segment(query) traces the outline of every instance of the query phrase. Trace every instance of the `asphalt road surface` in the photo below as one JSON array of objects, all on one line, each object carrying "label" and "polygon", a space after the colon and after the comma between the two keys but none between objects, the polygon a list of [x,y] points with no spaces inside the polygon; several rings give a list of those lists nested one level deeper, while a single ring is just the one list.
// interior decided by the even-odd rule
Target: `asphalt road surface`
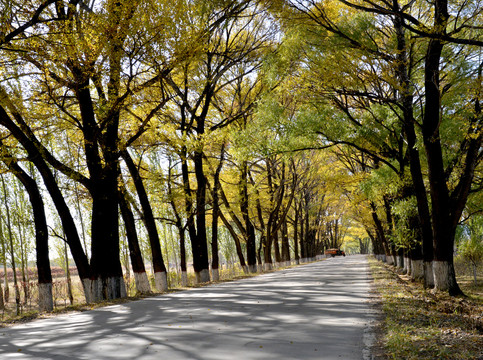
[{"label": "asphalt road surface", "polygon": [[74,313],[36,321],[0,330],[0,359],[154,359],[161,360],[196,359],[217,360],[246,359],[312,359],[337,360],[370,359],[371,332],[370,325],[374,317],[368,300],[371,281],[366,258],[361,255],[334,258],[237,281],[179,292],[80,313]]}]

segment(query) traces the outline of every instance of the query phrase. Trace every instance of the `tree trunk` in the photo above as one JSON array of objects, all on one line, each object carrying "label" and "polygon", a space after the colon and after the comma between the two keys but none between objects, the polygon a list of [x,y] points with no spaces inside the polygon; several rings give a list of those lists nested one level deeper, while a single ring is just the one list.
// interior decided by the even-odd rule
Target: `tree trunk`
[{"label": "tree trunk", "polygon": [[148,278],[146,272],[141,250],[140,248],[135,222],[134,216],[128,202],[126,201],[123,188],[123,191],[119,193],[119,203],[122,217],[126,231],[126,235],[128,242],[129,252],[132,269],[134,273],[135,283],[137,292],[141,294],[150,294],[151,290]]},{"label": "tree trunk", "polygon": [[[409,66],[410,60],[408,57],[404,24],[404,20],[398,16],[394,16],[394,23],[398,44],[398,51],[397,55],[398,61],[398,76],[401,89],[401,94],[403,109],[403,127],[408,149],[409,166],[415,195],[417,200],[419,223],[422,241],[423,261],[428,264],[422,268],[428,271],[432,272],[423,278],[428,279],[432,278],[433,242],[429,206],[421,168],[419,151],[416,145],[417,139],[415,129],[415,124],[413,104],[413,89],[411,84],[410,73],[411,70]],[[432,287],[432,281],[425,281],[425,287]],[[418,272],[421,267],[418,262]],[[419,272],[415,277],[420,278]]]},{"label": "tree trunk", "polygon": [[131,176],[134,182],[143,213],[143,219],[148,235],[151,249],[153,266],[155,281],[155,286],[157,291],[164,292],[168,291],[167,277],[167,273],[163,258],[159,236],[152,209],[146,190],[138,169],[128,151],[126,150],[121,152],[121,154],[129,170]]},{"label": "tree trunk", "polygon": [[219,266],[218,243],[218,228],[219,210],[218,187],[219,182],[219,178],[215,177],[215,179],[212,194],[212,239],[211,243],[212,261],[212,277],[213,281],[219,281]]},{"label": "tree trunk", "polygon": [[273,242],[272,240],[274,250],[275,260],[277,266],[280,266],[282,260],[280,252],[279,239],[279,232],[278,230],[274,230],[273,232],[272,230],[272,234]]},{"label": "tree trunk", "polygon": [[214,177],[212,192],[212,240],[211,244],[212,258],[212,275],[213,281],[219,281],[219,265],[218,242],[218,224],[220,209],[219,199],[220,183],[220,175],[223,164],[224,158],[224,148],[225,150],[224,143],[221,148],[220,155],[220,160],[217,167],[215,172]]},{"label": "tree trunk", "polygon": [[413,249],[412,248],[410,256],[411,260],[411,271],[410,275],[413,280],[424,280],[424,267],[422,249],[421,245],[418,242]]},{"label": "tree trunk", "polygon": [[[5,160],[6,164],[15,176],[21,181],[28,193],[32,207],[35,226],[36,252],[37,271],[38,275],[39,297],[39,311],[53,311],[52,284],[52,277],[49,257],[48,238],[48,231],[44,205],[42,197],[37,184],[34,179],[27,174],[17,163],[12,157],[9,161]],[[3,146],[0,141],[0,146]]]},{"label": "tree trunk", "polygon": [[[12,134],[22,145],[26,151],[42,177],[45,185],[53,201],[62,224],[72,254],[77,267],[79,276],[83,285],[85,296],[88,303],[99,300],[95,296],[92,287],[92,272],[87,257],[81,244],[75,224],[69,209],[55,179],[51,170],[42,157],[35,144],[35,139],[29,138],[10,118],[1,105],[0,107],[0,123],[8,129]],[[15,118],[21,123],[24,122],[19,113],[14,113]]]},{"label": "tree trunk", "polygon": [[73,293],[72,288],[72,284],[71,277],[69,260],[67,248],[67,245],[64,241],[64,248],[65,266],[67,285],[67,289],[70,305],[73,305],[74,301]]},{"label": "tree trunk", "polygon": [[[440,73],[439,69],[443,45],[443,41],[436,39],[429,39],[425,62],[425,109],[423,119],[423,135],[428,165],[428,171],[432,209],[431,213],[433,236],[434,259],[433,264],[435,290],[448,291],[450,295],[463,294],[456,281],[453,263],[454,231],[450,214],[450,206],[449,191],[447,186],[439,131],[441,98],[440,89]],[[434,26],[440,32],[444,32],[446,28],[448,19],[447,4],[446,0],[435,0]]]},{"label": "tree trunk", "polygon": [[12,268],[13,274],[14,285],[16,306],[16,315],[19,315],[21,312],[20,295],[17,278],[17,272],[15,258],[13,239],[12,228],[10,217],[10,213],[5,182],[4,176],[0,175],[2,183],[4,199],[4,203],[6,211],[7,219],[7,226],[9,241],[11,261]]},{"label": "tree trunk", "polygon": [[246,161],[243,161],[241,166],[240,187],[240,208],[245,225],[246,237],[246,247],[247,255],[248,271],[253,273],[257,271],[256,262],[256,248],[255,229],[250,219],[248,212],[249,207],[248,186],[248,166]]},{"label": "tree trunk", "polygon": [[186,263],[186,259],[185,234],[185,230],[181,223],[181,220],[179,220],[179,224],[177,220],[176,225],[178,229],[180,238],[180,257],[181,279],[181,285],[184,287],[188,286],[187,268]]},{"label": "tree trunk", "polygon": [[293,229],[294,233],[293,232],[294,237],[293,241],[294,249],[294,256],[295,264],[298,265],[300,261],[298,260],[300,259],[299,254],[298,232],[299,213],[297,205],[295,205],[295,213],[293,225]]},{"label": "tree trunk", "polygon": [[282,225],[282,237],[281,241],[282,259],[284,266],[289,266],[291,261],[290,254],[289,242],[288,233],[288,226],[286,221],[284,221]]},{"label": "tree trunk", "polygon": [[236,252],[240,262],[240,265],[245,273],[248,271],[244,257],[239,237],[238,236],[230,222],[227,220],[222,211],[219,211],[219,215],[228,231],[229,231],[235,243]]},{"label": "tree trunk", "polygon": [[182,219],[176,206],[171,186],[172,180],[172,161],[170,157],[169,160],[168,177],[167,181],[169,200],[170,204],[176,219],[175,225],[178,230],[179,235],[180,239],[179,243],[180,249],[180,257],[181,279],[181,286],[184,287],[188,286],[187,268],[186,263],[185,231],[185,227],[183,226]]},{"label": "tree trunk", "polygon": [[7,254],[7,247],[5,241],[5,237],[3,231],[3,226],[1,222],[3,218],[1,207],[0,208],[0,237],[2,248],[3,269],[4,275],[3,273],[4,291],[1,295],[3,303],[6,305],[8,303],[9,299],[9,288],[8,279]]},{"label": "tree trunk", "polygon": [[306,261],[307,254],[306,249],[304,236],[305,236],[304,226],[305,224],[304,214],[302,206],[299,208],[301,209],[300,226],[300,235],[299,239],[300,243],[300,255],[301,259],[300,260],[302,263]]},{"label": "tree trunk", "polygon": [[195,151],[194,160],[195,174],[197,182],[196,201],[196,218],[197,238],[191,239],[193,252],[193,260],[195,271],[195,273],[198,283],[210,282],[209,265],[206,229],[206,190],[207,184],[203,169],[203,156],[201,151]]}]

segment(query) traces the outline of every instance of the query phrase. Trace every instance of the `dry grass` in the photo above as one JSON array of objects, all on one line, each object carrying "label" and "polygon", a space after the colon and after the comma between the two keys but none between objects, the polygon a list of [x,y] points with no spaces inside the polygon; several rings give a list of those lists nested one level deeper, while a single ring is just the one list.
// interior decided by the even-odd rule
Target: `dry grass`
[{"label": "dry grass", "polygon": [[[32,275],[26,292],[23,286],[19,283],[19,289],[21,301],[20,306],[21,313],[17,316],[16,311],[15,293],[12,281],[9,284],[9,298],[5,305],[4,309],[0,311],[0,327],[8,326],[19,323],[30,321],[37,318],[48,317],[63,313],[77,311],[83,311],[108,305],[126,302],[146,297],[136,293],[135,285],[133,277],[125,278],[126,289],[128,294],[127,298],[101,302],[93,304],[86,304],[81,283],[77,275],[72,275],[72,289],[74,300],[72,304],[70,303],[67,284],[63,271],[56,269],[55,276],[53,283],[53,289],[54,311],[51,313],[40,313],[37,306],[38,298],[37,284],[33,279],[35,272],[32,268]],[[232,281],[238,279],[246,277],[253,276],[253,274],[244,274],[241,268],[235,266],[225,269],[220,270],[220,282]],[[181,275],[176,272],[169,272],[168,275],[169,292],[174,292],[187,289],[181,286]],[[205,286],[195,284],[195,274],[192,272],[188,272],[188,281],[191,287]],[[154,277],[150,276],[151,288],[154,289]],[[8,275],[13,278],[13,273]],[[152,295],[156,295],[155,291]]]},{"label": "dry grass", "polygon": [[391,267],[370,258],[370,263],[377,291],[380,295],[384,317],[381,329],[380,345],[382,349],[379,359],[428,359],[468,360],[483,359],[483,281],[479,281],[478,286],[473,285],[469,276],[458,279],[461,286],[467,297],[451,297],[446,294],[425,290],[421,284],[411,281],[408,277],[400,275]]}]

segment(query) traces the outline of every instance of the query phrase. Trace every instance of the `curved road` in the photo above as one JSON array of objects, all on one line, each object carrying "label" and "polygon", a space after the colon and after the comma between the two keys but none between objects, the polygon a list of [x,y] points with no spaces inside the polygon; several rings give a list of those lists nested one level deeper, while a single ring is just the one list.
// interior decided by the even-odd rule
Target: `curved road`
[{"label": "curved road", "polygon": [[371,281],[366,258],[362,256],[348,256],[344,258],[335,258],[247,279],[149,298],[125,304],[38,320],[9,328],[0,329],[0,359],[166,359],[170,360],[185,359],[227,360],[236,359],[345,359],[369,359],[368,351],[371,336],[369,324],[374,319],[368,301]]}]

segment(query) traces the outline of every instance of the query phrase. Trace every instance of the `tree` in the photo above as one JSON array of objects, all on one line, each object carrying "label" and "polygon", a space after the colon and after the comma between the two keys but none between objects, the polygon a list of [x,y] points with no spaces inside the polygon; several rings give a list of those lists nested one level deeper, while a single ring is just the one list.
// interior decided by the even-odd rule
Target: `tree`
[{"label": "tree", "polygon": [[[224,8],[212,3],[199,14],[192,14],[196,27],[203,29],[196,52],[168,76],[168,83],[176,97],[175,101],[177,108],[171,118],[177,122],[183,137],[190,141],[179,149],[179,155],[181,159],[181,170],[186,201],[187,227],[193,251],[193,262],[198,281],[202,282],[209,281],[207,237],[206,233],[207,177],[204,167],[206,139],[217,130],[226,126],[245,115],[253,103],[239,102],[240,92],[227,89],[254,75],[261,64],[261,59],[271,35],[271,29],[266,30],[266,24],[257,5],[247,1],[228,3]],[[196,188],[190,177],[190,167],[192,163]],[[221,117],[214,115],[216,109]]]},{"label": "tree", "polygon": [[[25,188],[29,195],[34,218],[35,226],[36,252],[39,294],[39,307],[40,311],[53,311],[52,284],[52,279],[49,256],[48,235],[47,223],[43,199],[36,181],[21,168],[17,160],[8,153],[4,144],[0,140],[0,147],[2,150],[2,160],[13,174],[18,178]],[[5,184],[2,177],[3,185]],[[15,265],[13,267],[15,273]]]},{"label": "tree", "polygon": [[[463,104],[448,97],[449,89],[461,89],[461,79],[466,78],[469,94],[478,94],[480,61],[471,61],[475,54],[467,45],[482,46],[477,34],[470,40],[468,35],[476,29],[470,24],[482,14],[473,4],[464,4],[459,7],[461,17],[456,16],[449,20],[447,1],[435,2],[435,11],[431,14],[428,7],[421,3],[413,3],[404,7],[396,2],[389,4],[366,4],[362,2],[340,1],[322,3],[314,1],[307,2],[289,1],[288,6],[307,16],[301,21],[306,21],[310,31],[303,34],[318,34],[319,40],[311,36],[312,45],[322,43],[326,52],[314,60],[314,74],[323,73],[327,83],[333,81],[334,87],[323,88],[322,96],[333,100],[347,117],[347,124],[360,124],[366,135],[365,139],[375,139],[391,130],[392,124],[386,116],[379,119],[376,133],[363,116],[365,111],[369,117],[380,116],[381,105],[393,113],[400,122],[399,127],[406,138],[399,138],[398,142],[406,147],[403,140],[407,140],[407,150],[394,152],[398,147],[388,148],[384,142],[372,142],[371,146],[378,145],[382,151],[376,154],[373,149],[354,141],[354,134],[332,127],[329,139],[334,143],[344,143],[378,156],[378,162],[398,160],[400,166],[399,173],[403,179],[402,167],[408,160],[417,202],[425,262],[431,261],[431,239],[435,256],[434,269],[439,271],[434,276],[437,288],[455,294],[460,292],[455,281],[452,265],[454,230],[464,208],[476,165],[480,161],[481,133],[481,113],[478,95],[473,95],[469,101],[475,104],[473,111],[466,111]],[[331,59],[325,54],[340,54],[339,48],[335,51],[327,46],[330,42],[344,44],[351,53],[350,57],[338,59],[340,65],[346,63],[348,77],[344,80],[333,78],[321,58]],[[429,173],[429,190],[431,198],[431,220],[417,147],[418,137],[423,140]],[[457,136],[449,136],[439,131],[450,124],[451,114],[466,113],[465,132],[459,132]],[[413,110],[418,101],[415,90],[425,87],[425,93],[421,100],[424,104],[424,110],[421,114]],[[458,58],[448,61],[443,50],[445,43],[456,51]],[[424,69],[418,68],[419,59],[412,56],[421,54],[421,49],[426,53],[423,59]],[[351,28],[340,21],[343,15],[351,14]],[[443,152],[444,145],[460,149],[456,154]],[[440,70],[445,73],[446,88],[440,89]],[[470,71],[463,73],[453,66],[456,62]],[[408,32],[423,36],[423,41],[408,37]],[[450,22],[455,31],[448,35],[447,31]],[[418,136],[414,130],[419,123],[422,130]],[[318,46],[307,47],[308,56]],[[308,90],[319,89],[319,85],[314,83]],[[393,22],[393,32],[389,32],[389,21]],[[398,81],[397,85],[389,77],[391,73]],[[425,75],[425,84],[418,80]],[[386,35],[394,33],[394,39]],[[451,71],[460,75],[453,77]],[[321,30],[314,32],[314,26]],[[313,92],[307,98],[313,98]]]}]

